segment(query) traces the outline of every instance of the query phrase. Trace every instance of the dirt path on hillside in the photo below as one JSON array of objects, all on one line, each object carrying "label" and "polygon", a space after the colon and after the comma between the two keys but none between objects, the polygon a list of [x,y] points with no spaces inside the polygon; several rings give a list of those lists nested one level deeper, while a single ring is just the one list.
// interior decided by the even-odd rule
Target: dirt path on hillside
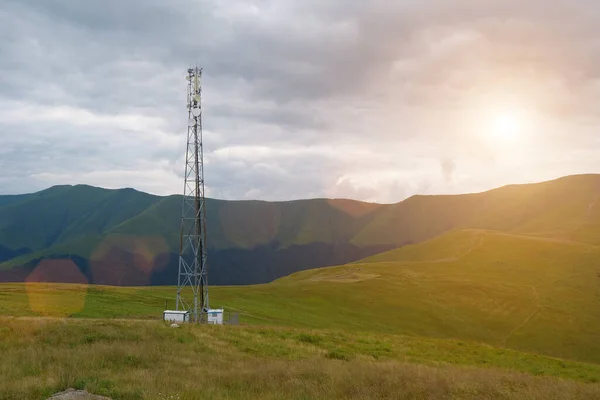
[{"label": "dirt path on hillside", "polygon": [[[415,265],[433,263],[438,263],[455,262],[466,256],[484,244],[486,234],[524,239],[541,242],[586,246],[590,249],[596,249],[600,250],[600,245],[596,245],[588,243],[564,239],[540,236],[532,236],[537,233],[524,234],[508,233],[499,231],[480,229],[464,229],[463,232],[472,232],[477,234],[472,237],[469,247],[466,251],[462,252],[456,251],[452,256],[436,259],[413,261],[409,260],[397,261],[385,261],[375,262],[378,264],[390,263],[395,264]],[[372,264],[371,262],[355,262],[354,265],[367,265]]]},{"label": "dirt path on hillside", "polygon": [[536,286],[530,286],[533,291],[535,299],[535,309],[524,319],[522,323],[509,332],[509,333],[503,340],[501,344],[506,345],[508,342],[516,332],[524,327],[541,309],[541,304],[538,292]]},{"label": "dirt path on hillside", "polygon": [[506,345],[507,343],[517,331],[523,328],[526,324],[530,322],[533,317],[540,312],[543,307],[547,308],[550,306],[543,306],[541,303],[538,291],[538,287],[552,284],[578,276],[588,275],[592,276],[596,276],[597,272],[591,271],[593,272],[583,272],[571,274],[549,282],[542,283],[535,285],[531,286],[534,294],[535,300],[535,309],[524,319],[522,323],[509,332],[509,334],[503,339],[502,344]]},{"label": "dirt path on hillside", "polygon": [[600,246],[584,242],[575,241],[566,239],[555,238],[542,236],[533,236],[539,234],[534,232],[527,234],[510,233],[498,231],[491,230],[475,229],[467,229],[464,231],[473,231],[498,235],[532,240],[537,241],[566,244],[582,245],[592,247],[600,247]]},{"label": "dirt path on hillside", "polygon": [[580,245],[592,247],[600,247],[597,245],[591,244],[589,243],[576,241],[572,240],[555,238],[536,236],[532,236],[524,234],[519,234],[503,233],[499,232],[496,234],[504,236],[509,236],[532,240],[545,242],[565,244]]}]

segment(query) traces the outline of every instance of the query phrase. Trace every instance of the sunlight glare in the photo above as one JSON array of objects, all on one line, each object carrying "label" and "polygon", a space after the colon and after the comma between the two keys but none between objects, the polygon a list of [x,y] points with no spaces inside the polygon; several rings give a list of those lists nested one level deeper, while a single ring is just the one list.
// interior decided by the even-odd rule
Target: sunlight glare
[{"label": "sunlight glare", "polygon": [[526,121],[523,114],[517,110],[507,110],[505,111],[491,113],[491,118],[490,116],[487,129],[489,135],[496,143],[509,143],[519,139],[526,133]]},{"label": "sunlight glare", "polygon": [[493,136],[499,139],[513,139],[521,133],[521,123],[520,119],[517,115],[512,113],[507,112],[505,113],[501,113],[495,116],[492,122],[492,132]]}]

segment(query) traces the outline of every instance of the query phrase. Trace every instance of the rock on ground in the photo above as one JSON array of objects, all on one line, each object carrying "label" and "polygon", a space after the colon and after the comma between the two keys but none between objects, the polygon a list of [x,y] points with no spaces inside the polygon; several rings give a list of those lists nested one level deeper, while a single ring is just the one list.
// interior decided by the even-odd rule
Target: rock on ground
[{"label": "rock on ground", "polygon": [[54,394],[53,396],[46,400],[111,400],[110,398],[91,394],[84,390],[68,389],[67,390],[59,393]]}]

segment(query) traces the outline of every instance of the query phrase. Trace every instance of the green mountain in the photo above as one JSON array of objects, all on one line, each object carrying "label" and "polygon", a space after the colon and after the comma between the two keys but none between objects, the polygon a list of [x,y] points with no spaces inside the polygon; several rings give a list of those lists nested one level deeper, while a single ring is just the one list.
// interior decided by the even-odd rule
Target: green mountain
[{"label": "green mountain", "polygon": [[[82,185],[54,187],[34,194],[17,197],[0,197],[0,281],[18,281],[27,279],[81,281],[81,273],[88,283],[122,285],[175,284],[177,276],[180,216],[182,204],[181,196],[157,197],[129,189],[109,190]],[[360,246],[350,243],[351,238],[364,226],[381,206],[356,201],[319,199],[285,202],[206,200],[210,283],[225,284],[264,283],[300,270],[345,263],[392,248],[388,244]],[[60,272],[60,260],[68,270],[74,264],[79,274]],[[44,266],[41,274],[38,267],[53,259],[52,268]]]},{"label": "green mountain", "polygon": [[[282,202],[207,200],[207,226],[209,253],[209,282],[216,284],[244,284],[265,283],[301,270],[348,263],[388,250],[425,241],[456,229],[479,229],[591,244],[600,244],[600,175],[576,175],[538,184],[512,185],[482,193],[447,196],[415,196],[396,204],[382,205],[346,200],[319,199]],[[179,223],[181,200],[180,196],[158,197],[128,189],[109,190],[79,185],[54,187],[34,194],[0,197],[0,281],[16,281],[35,278],[42,280],[70,280],[70,274],[58,269],[75,269],[76,282],[84,280],[90,283],[124,285],[173,284],[176,278]]]},{"label": "green mountain", "polygon": [[37,251],[86,235],[102,234],[138,214],[157,201],[157,197],[129,189],[119,190],[108,190],[87,186],[58,186],[17,200],[10,201],[0,209],[0,242],[5,248],[24,248]]}]

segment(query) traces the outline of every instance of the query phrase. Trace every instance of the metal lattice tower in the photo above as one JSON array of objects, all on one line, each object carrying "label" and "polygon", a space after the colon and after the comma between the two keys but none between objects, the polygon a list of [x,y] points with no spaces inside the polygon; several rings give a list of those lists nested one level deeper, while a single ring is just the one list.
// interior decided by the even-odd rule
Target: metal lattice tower
[{"label": "metal lattice tower", "polygon": [[176,310],[189,311],[191,320],[198,322],[203,321],[209,308],[208,287],[207,281],[205,211],[203,156],[202,133],[201,84],[202,68],[197,67],[188,69],[188,125],[185,176],[181,223],[179,265]]}]

